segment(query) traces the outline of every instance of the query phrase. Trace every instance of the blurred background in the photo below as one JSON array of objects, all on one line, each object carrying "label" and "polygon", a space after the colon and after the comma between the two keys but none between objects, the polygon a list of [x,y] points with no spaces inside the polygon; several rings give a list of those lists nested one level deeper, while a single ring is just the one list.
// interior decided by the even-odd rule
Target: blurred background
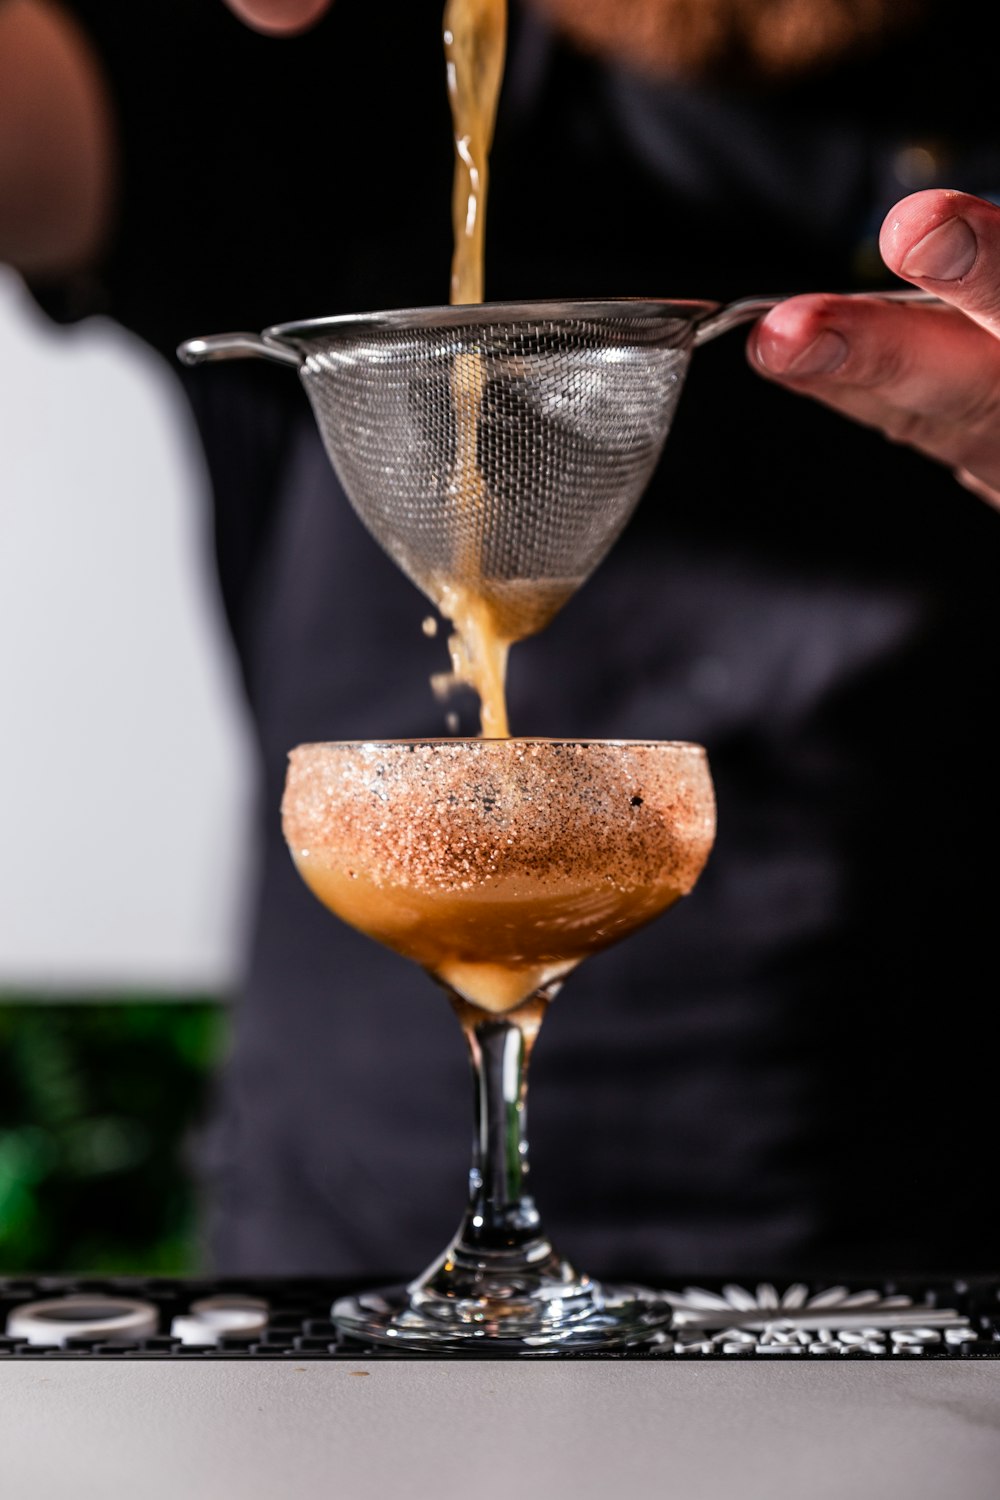
[{"label": "blurred background", "polygon": [[207,483],[171,369],[144,345],[99,318],[62,330],[41,317],[16,276],[0,268],[0,1108],[0,1271],[192,1271],[199,1263],[195,1208],[184,1160],[226,1039],[226,1003],[236,984],[241,925],[254,867],[249,831],[250,750],[237,679],[212,586]]}]

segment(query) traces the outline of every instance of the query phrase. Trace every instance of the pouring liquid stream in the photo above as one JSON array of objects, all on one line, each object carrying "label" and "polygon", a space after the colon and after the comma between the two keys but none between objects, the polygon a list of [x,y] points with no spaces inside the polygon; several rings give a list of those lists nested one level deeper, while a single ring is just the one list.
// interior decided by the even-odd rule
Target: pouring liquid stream
[{"label": "pouring liquid stream", "polygon": [[484,299],[484,241],[489,152],[492,144],[506,50],[506,0],[447,0],[444,18],[444,42],[448,91],[452,114],[455,145],[455,165],[452,206],[454,240],[450,298],[451,304],[481,303]]},{"label": "pouring liquid stream", "polygon": [[[500,598],[511,582],[486,578],[484,564],[489,496],[478,457],[478,440],[487,373],[484,359],[474,350],[457,354],[450,373],[451,402],[455,425],[455,455],[449,482],[461,518],[450,577],[440,575],[432,581],[434,603],[455,628],[448,643],[453,671],[433,678],[434,691],[442,698],[459,682],[470,684],[479,696],[482,736],[505,739],[509,734],[505,689],[507,658],[511,643],[529,633]],[[454,248],[449,299],[454,306],[484,301],[484,241],[489,162],[506,51],[506,0],[447,0],[444,17],[444,49],[455,146],[452,206]]]}]

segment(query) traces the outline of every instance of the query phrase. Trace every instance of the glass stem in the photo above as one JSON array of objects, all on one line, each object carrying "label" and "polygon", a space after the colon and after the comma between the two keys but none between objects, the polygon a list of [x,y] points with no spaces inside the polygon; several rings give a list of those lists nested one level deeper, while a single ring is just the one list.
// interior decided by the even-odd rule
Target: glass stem
[{"label": "glass stem", "polygon": [[534,995],[515,1010],[503,1015],[489,1015],[453,994],[451,998],[469,1046],[474,1078],[474,1131],[468,1207],[454,1247],[478,1254],[524,1252],[545,1253],[550,1249],[542,1234],[540,1217],[527,1188],[529,1166],[526,1121],[527,1071],[531,1052],[553,988]]}]

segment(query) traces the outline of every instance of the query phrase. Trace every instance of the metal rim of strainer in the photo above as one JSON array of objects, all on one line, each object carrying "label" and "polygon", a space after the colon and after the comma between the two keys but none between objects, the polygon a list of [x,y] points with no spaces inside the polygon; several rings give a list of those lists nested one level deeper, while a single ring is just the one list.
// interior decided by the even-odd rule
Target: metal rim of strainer
[{"label": "metal rim of strainer", "polygon": [[[593,319],[625,320],[629,318],[657,321],[670,326],[669,346],[679,350],[698,346],[733,328],[755,320],[786,299],[789,294],[749,296],[730,303],[697,299],[662,299],[629,297],[495,302],[400,309],[290,321],[270,325],[260,333],[240,332],[187,339],[176,352],[185,365],[197,365],[209,360],[257,357],[302,368],[310,352],[302,346],[321,340],[334,343],[381,331],[414,331],[461,329],[520,324],[530,327],[543,323]],[[940,299],[910,286],[849,293],[889,301],[936,303]]]},{"label": "metal rim of strainer", "polygon": [[[621,322],[637,319],[664,325],[664,343],[679,350],[702,340],[702,331],[733,312],[735,321],[747,321],[750,311],[736,313],[737,303],[726,307],[714,301],[622,297],[557,300],[505,301],[397,309],[286,321],[268,326],[260,333],[241,332],[188,339],[176,351],[183,364],[196,365],[205,361],[256,356],[301,367],[308,357],[310,347],[322,343],[326,346],[384,332],[414,332],[464,330],[502,326],[536,328],[540,325],[602,320]],[[774,305],[775,298],[753,299],[753,306],[759,311]],[[751,306],[749,300],[738,308]]]},{"label": "metal rim of strainer", "polygon": [[687,299],[672,300],[637,298],[586,299],[567,300],[507,301],[401,309],[315,318],[273,325],[263,330],[263,337],[290,340],[342,335],[352,337],[365,331],[442,329],[572,320],[633,317],[693,325],[719,308],[718,302]]}]

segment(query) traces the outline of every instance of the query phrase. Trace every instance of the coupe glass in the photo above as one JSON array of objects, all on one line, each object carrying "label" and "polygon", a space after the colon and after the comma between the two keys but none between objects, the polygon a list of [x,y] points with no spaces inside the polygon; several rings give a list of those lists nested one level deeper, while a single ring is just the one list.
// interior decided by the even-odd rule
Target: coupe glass
[{"label": "coupe glass", "polygon": [[574,966],[657,916],[693,887],[711,850],[715,826],[714,793],[704,749],[676,742],[450,739],[303,745],[291,753],[282,811],[285,836],[298,870],[317,897],[342,920],[423,966],[445,988],[469,1044],[474,1080],[475,1123],[468,1206],[458,1232],[439,1259],[412,1284],[340,1299],[331,1312],[338,1326],[350,1335],[425,1351],[621,1346],[639,1341],[670,1318],[670,1307],[653,1292],[634,1286],[609,1286],[579,1272],[551,1246],[527,1186],[526,1085],[529,1056],[548,1005]]}]

